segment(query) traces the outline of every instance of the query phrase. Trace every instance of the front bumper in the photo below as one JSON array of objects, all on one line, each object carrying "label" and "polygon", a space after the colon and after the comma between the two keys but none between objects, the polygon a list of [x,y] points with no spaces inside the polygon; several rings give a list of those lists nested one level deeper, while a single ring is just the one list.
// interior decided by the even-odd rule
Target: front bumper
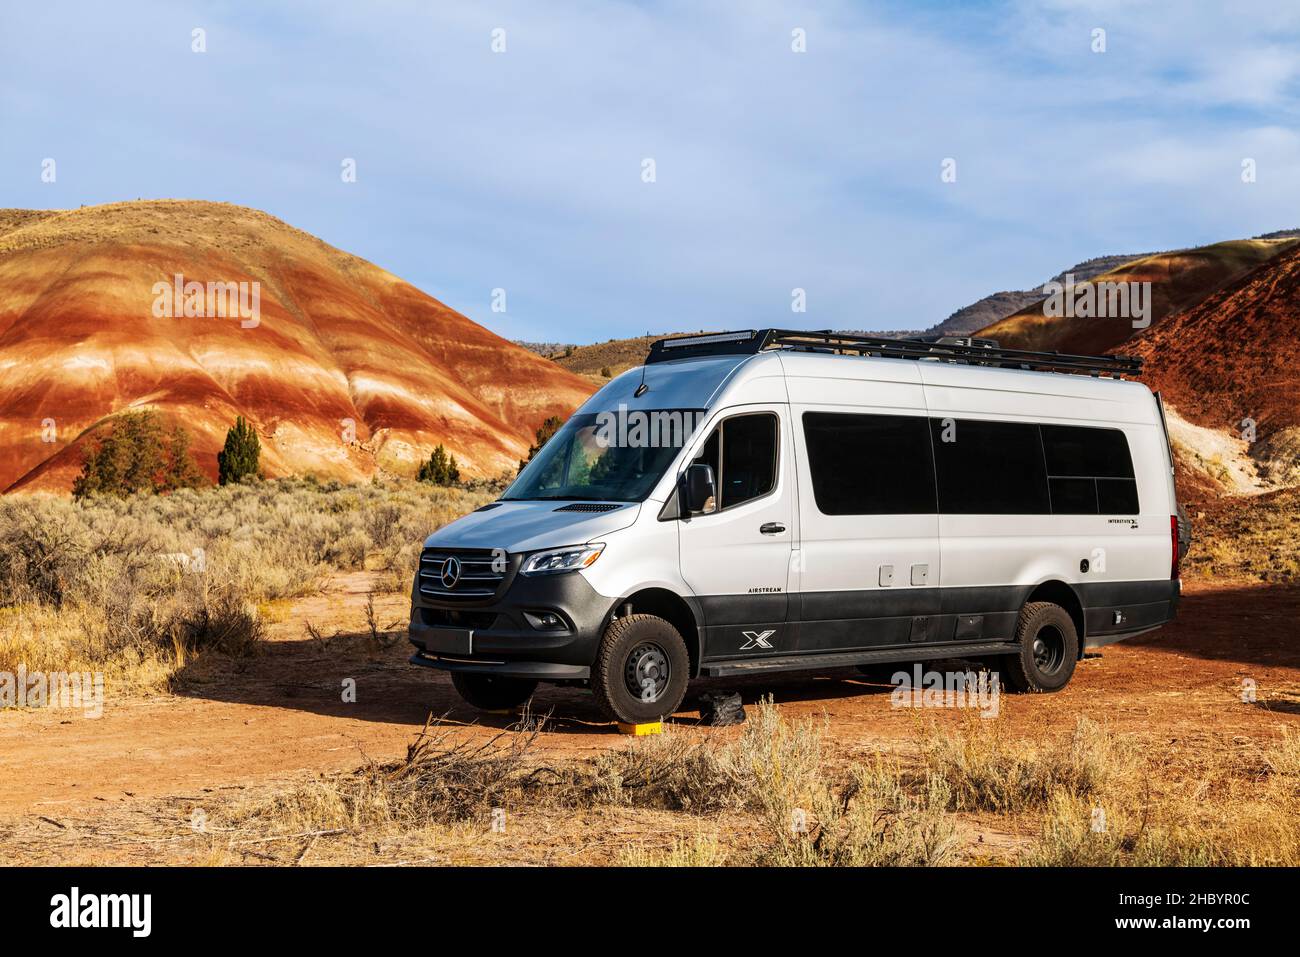
[{"label": "front bumper", "polygon": [[[514,563],[497,594],[483,601],[450,601],[422,594],[417,583],[413,590],[408,636],[415,650],[410,663],[447,670],[543,680],[588,680],[599,642],[615,607],[615,601],[597,593],[579,572],[534,576],[519,575]],[[548,629],[535,628],[525,614],[538,618],[548,613],[560,618],[560,627]]]},{"label": "front bumper", "polygon": [[427,654],[421,650],[409,658],[409,663],[441,670],[468,673],[487,674],[540,681],[585,681],[590,678],[591,666],[583,666],[511,660],[495,663]]}]

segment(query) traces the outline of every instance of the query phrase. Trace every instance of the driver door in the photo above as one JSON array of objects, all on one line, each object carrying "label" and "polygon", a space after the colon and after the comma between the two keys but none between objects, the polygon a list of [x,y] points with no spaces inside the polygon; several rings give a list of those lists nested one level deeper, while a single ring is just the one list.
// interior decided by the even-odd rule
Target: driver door
[{"label": "driver door", "polygon": [[746,406],[726,413],[711,428],[690,462],[710,465],[715,479],[715,497],[703,513],[688,513],[680,520],[679,557],[682,576],[701,602],[704,620],[701,655],[703,659],[761,657],[795,650],[795,631],[788,619],[788,592],[793,547],[797,539],[792,443],[787,405]]}]

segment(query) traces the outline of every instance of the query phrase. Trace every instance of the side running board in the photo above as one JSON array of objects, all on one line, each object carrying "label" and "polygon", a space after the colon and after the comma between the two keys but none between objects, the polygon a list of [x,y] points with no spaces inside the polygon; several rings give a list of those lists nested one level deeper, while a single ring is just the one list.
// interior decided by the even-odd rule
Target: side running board
[{"label": "side running board", "polygon": [[706,677],[717,677],[783,671],[819,670],[867,664],[896,662],[903,664],[920,661],[1017,653],[1020,646],[1013,642],[966,642],[904,647],[865,651],[780,656],[707,662],[702,665],[700,675]]}]

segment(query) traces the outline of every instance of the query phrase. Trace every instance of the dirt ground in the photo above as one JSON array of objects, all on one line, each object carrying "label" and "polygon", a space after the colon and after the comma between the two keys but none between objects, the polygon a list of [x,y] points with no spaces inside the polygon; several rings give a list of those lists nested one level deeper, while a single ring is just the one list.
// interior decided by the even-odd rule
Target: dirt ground
[{"label": "dirt ground", "polygon": [[[444,673],[407,665],[405,596],[387,595],[375,600],[375,616],[387,639],[374,644],[366,627],[367,575],[338,575],[321,594],[297,602],[273,625],[265,653],[247,661],[201,660],[184,670],[175,693],[120,699],[109,686],[103,716],[94,719],[66,709],[0,711],[0,845],[13,863],[150,863],[203,861],[202,848],[185,839],[191,810],[331,771],[400,757],[430,713],[467,724],[465,735],[488,737],[512,719],[477,712],[460,701]],[[1085,658],[1067,690],[1051,696],[1002,696],[1005,731],[1031,740],[1071,731],[1079,714],[1102,721],[1161,755],[1171,769],[1185,762],[1190,776],[1205,752],[1241,749],[1275,740],[1287,726],[1300,731],[1300,587],[1187,583],[1179,618],[1173,625]],[[741,689],[748,703],[770,692],[786,715],[824,717],[832,760],[848,762],[872,752],[900,748],[916,734],[918,721],[959,721],[969,717],[953,710],[892,708],[889,690],[846,671],[824,676],[775,676],[695,682],[677,722],[695,724],[694,696],[706,690]],[[542,820],[519,842],[518,860],[573,863],[603,859],[601,849],[621,846],[660,825],[653,813],[611,809],[567,820]],[[583,757],[626,742],[583,691],[542,687],[535,698],[534,710],[553,714],[538,744],[549,760]],[[405,863],[403,848],[374,844],[375,863]],[[1015,842],[974,820],[980,845]],[[255,858],[290,864],[296,859],[250,849]],[[1254,681],[1256,701],[1242,702],[1243,682]],[[355,702],[344,702],[344,683],[355,680]],[[735,729],[712,729],[705,733],[730,736]],[[307,634],[311,622],[322,640]]]}]

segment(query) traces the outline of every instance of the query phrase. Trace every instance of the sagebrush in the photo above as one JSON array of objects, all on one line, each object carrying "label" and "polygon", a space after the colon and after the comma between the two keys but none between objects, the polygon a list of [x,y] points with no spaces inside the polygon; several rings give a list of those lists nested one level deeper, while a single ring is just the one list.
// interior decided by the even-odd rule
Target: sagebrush
[{"label": "sagebrush", "polygon": [[494,491],[436,487],[408,481],[351,486],[304,479],[282,479],[123,497],[91,495],[77,501],[53,496],[0,499],[0,670],[15,670],[19,664],[53,670],[93,669],[152,685],[195,653],[213,649],[234,655],[250,654],[265,634],[262,610],[266,604],[314,592],[332,572],[370,571],[376,589],[402,591],[410,588],[422,541],[433,530],[495,497]]}]

